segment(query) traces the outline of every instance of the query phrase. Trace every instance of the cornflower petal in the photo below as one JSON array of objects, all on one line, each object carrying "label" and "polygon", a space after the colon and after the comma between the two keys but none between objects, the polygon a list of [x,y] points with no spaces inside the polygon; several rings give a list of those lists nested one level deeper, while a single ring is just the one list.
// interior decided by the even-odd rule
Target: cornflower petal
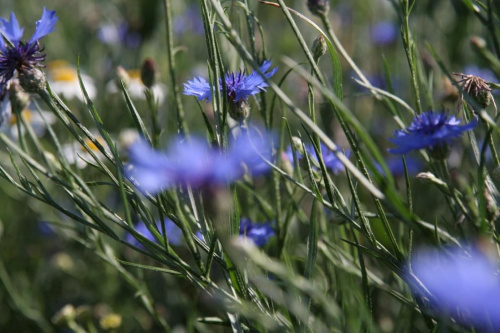
[{"label": "cornflower petal", "polygon": [[[322,157],[326,168],[333,172],[335,174],[345,170],[343,163],[338,158],[333,151],[330,150],[325,144],[321,142],[320,144]],[[317,171],[319,164],[314,146],[311,144],[305,144],[305,150],[309,157],[313,162],[312,168]],[[290,145],[284,153],[287,159],[293,164],[293,151]],[[296,150],[296,154],[297,160],[303,159],[303,157],[299,150]],[[347,150],[343,153],[346,157],[350,157],[350,152],[351,151]]]},{"label": "cornflower petal", "polygon": [[[488,328],[491,324],[496,331],[500,329],[500,279],[497,273],[497,268],[482,254],[474,250],[467,252],[459,248],[452,248],[445,251],[430,250],[426,249],[417,251],[412,257],[410,267],[412,272],[432,295],[431,303],[438,312],[451,314],[458,320],[464,323],[476,325],[483,328]],[[412,274],[408,273],[411,280]]]},{"label": "cornflower petal", "polygon": [[192,80],[188,80],[188,82],[184,84],[184,92],[183,90],[184,95],[191,95],[197,97],[198,100],[205,100],[210,101],[212,97],[211,87],[209,83],[202,77],[196,77]]},{"label": "cornflower petal", "polygon": [[239,231],[240,237],[245,237],[253,241],[255,245],[261,247],[267,244],[270,238],[275,235],[275,233],[269,222],[263,223],[253,223],[250,219],[246,218],[242,218],[240,222],[240,227]]},{"label": "cornflower petal", "polygon": [[54,27],[58,19],[55,15],[55,11],[47,10],[44,6],[41,19],[36,22],[36,27],[35,31],[28,44],[32,44],[37,42],[37,41],[50,33],[56,29]]},{"label": "cornflower petal", "polygon": [[[250,95],[254,95],[264,90],[268,85],[262,76],[257,72],[253,72],[247,76],[241,71],[237,72],[230,72],[225,75],[225,84],[228,97],[231,102],[237,102],[241,100],[246,100]],[[210,85],[203,77],[196,77],[192,80],[188,80],[188,82],[184,84],[184,94],[195,96],[200,100],[206,99],[207,101],[211,100],[212,87]],[[275,74],[278,68],[276,67],[268,72],[272,62],[266,59],[260,67],[260,70],[266,78],[269,78]]]},{"label": "cornflower petal", "polygon": [[[12,11],[10,17],[10,22],[4,19],[5,18],[0,18],[0,32],[15,46],[17,46],[23,35],[24,28],[20,27],[15,15]],[[0,49],[5,52],[5,43],[2,37],[0,43]]]},{"label": "cornflower petal", "polygon": [[412,150],[417,150],[427,148],[432,148],[450,143],[453,139],[457,138],[467,131],[471,130],[476,126],[478,122],[477,118],[466,124],[461,125],[461,121],[454,116],[450,116],[446,113],[438,113],[431,111],[416,116],[411,124],[407,129],[394,131],[393,137],[388,139],[393,143],[399,147],[387,150],[395,154],[405,154]]},{"label": "cornflower petal", "polygon": [[270,135],[255,136],[250,134],[232,141],[227,152],[220,151],[212,148],[202,139],[193,138],[189,140],[179,137],[172,141],[166,153],[154,151],[147,142],[141,140],[133,144],[130,148],[129,156],[130,163],[125,169],[125,174],[139,189],[153,194],[165,189],[178,185],[188,185],[196,187],[208,184],[224,184],[240,178],[247,169],[249,173],[257,174],[269,170],[269,166],[263,161],[261,156],[271,159],[270,142]]},{"label": "cornflower petal", "polygon": [[139,140],[130,146],[129,157],[132,163],[128,165],[125,171],[126,176],[137,185],[140,189],[154,194],[172,185],[175,181],[172,171],[173,167],[167,159],[165,155],[152,149],[148,143],[144,140]]},{"label": "cornflower petal", "polygon": [[[182,233],[181,229],[173,222],[169,219],[164,219],[165,228],[165,232],[168,240],[170,244],[177,245],[181,245]],[[141,221],[135,225],[135,230],[143,236],[149,240],[154,242],[155,238],[148,228],[144,222]],[[126,242],[140,248],[144,248],[142,244],[130,233],[127,233],[125,237]],[[161,233],[162,228],[162,224],[159,220],[155,222],[157,230]]]}]

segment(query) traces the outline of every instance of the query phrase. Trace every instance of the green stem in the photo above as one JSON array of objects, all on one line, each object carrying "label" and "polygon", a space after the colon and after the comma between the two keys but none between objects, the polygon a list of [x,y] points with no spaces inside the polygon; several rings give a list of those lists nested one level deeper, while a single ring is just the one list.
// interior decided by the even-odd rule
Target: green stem
[{"label": "green stem", "polygon": [[167,51],[167,56],[169,67],[169,73],[171,81],[171,89],[175,100],[175,104],[177,112],[177,122],[178,132],[181,134],[186,134],[188,130],[187,126],[184,120],[184,112],[180,96],[179,88],[177,84],[175,69],[175,56],[173,40],[172,22],[171,7],[171,0],[164,0],[164,6],[166,22]]}]

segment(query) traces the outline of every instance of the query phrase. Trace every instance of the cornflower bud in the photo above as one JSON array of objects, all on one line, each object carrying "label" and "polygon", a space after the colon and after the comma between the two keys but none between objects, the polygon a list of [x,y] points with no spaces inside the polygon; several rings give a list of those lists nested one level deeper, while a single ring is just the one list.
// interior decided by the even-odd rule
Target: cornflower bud
[{"label": "cornflower bud", "polygon": [[229,104],[229,115],[235,120],[239,122],[242,122],[248,118],[250,112],[250,108],[246,100],[242,99],[241,100],[230,103]]},{"label": "cornflower bud", "polygon": [[308,0],[307,2],[307,6],[311,13],[317,16],[324,16],[328,14],[329,10],[329,1],[327,0]]},{"label": "cornflower bud", "polygon": [[33,67],[28,69],[24,70],[19,73],[19,81],[21,86],[26,92],[31,93],[37,93],[44,90],[46,85],[46,78],[44,73],[40,69]]},{"label": "cornflower bud", "polygon": [[158,71],[157,72],[157,67],[155,61],[151,58],[147,58],[143,63],[141,69],[141,79],[143,83],[147,88],[151,89],[151,88],[156,82]]},{"label": "cornflower bud", "polygon": [[325,39],[323,35],[318,35],[318,37],[313,41],[312,48],[313,58],[316,63],[318,62],[319,58],[325,54],[327,50],[327,45]]}]

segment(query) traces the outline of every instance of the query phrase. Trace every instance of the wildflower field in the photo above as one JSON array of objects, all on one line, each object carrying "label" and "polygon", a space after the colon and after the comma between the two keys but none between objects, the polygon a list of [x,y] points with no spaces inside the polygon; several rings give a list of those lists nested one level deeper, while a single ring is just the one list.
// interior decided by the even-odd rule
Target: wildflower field
[{"label": "wildflower field", "polygon": [[500,332],[500,241],[497,230],[500,222],[500,130],[496,99],[500,83],[500,3],[494,0],[155,0],[26,1],[2,0],[0,15],[0,332]]}]

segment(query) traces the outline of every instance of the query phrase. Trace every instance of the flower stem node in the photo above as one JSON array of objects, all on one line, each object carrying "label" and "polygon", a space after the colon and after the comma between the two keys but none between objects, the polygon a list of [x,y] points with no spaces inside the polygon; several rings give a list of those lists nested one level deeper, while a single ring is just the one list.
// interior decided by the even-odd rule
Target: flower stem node
[{"label": "flower stem node", "polygon": [[40,92],[44,90],[46,85],[46,78],[44,73],[39,69],[34,67],[23,71],[19,72],[19,81],[21,86],[26,92],[31,93],[36,93]]}]

